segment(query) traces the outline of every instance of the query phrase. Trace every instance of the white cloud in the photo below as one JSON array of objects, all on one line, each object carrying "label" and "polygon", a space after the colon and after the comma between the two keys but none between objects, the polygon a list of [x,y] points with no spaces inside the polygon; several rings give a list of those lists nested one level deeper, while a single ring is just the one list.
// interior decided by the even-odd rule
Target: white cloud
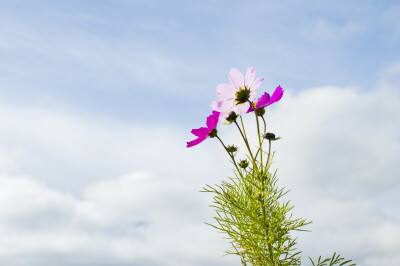
[{"label": "white cloud", "polygon": [[[5,158],[1,176],[0,224],[4,245],[0,249],[2,265],[43,265],[53,260],[63,261],[65,265],[144,265],[222,265],[232,260],[219,258],[224,250],[223,240],[208,226],[203,223],[213,215],[208,208],[207,196],[198,192],[205,183],[214,183],[216,175],[221,170],[210,168],[197,169],[198,165],[214,163],[216,156],[204,150],[190,151],[185,146],[185,139],[189,134],[161,126],[133,126],[101,121],[91,118],[46,110],[42,108],[22,107],[2,103],[0,109],[1,130],[0,138],[4,147],[0,156]],[[113,179],[122,172],[141,170],[151,171],[123,175]],[[31,173],[22,177],[20,173]]]},{"label": "white cloud", "polygon": [[[12,161],[3,160],[4,168],[14,169],[13,173],[29,174],[50,186],[77,193],[81,192],[83,188],[94,182],[134,171],[149,171],[153,173],[167,175],[173,179],[179,179],[185,174],[196,180],[196,184],[201,186],[200,177],[212,180],[215,172],[220,170],[204,168],[194,173],[190,171],[199,164],[211,164],[219,155],[214,153],[209,154],[207,150],[192,152],[185,147],[186,141],[192,138],[188,129],[173,128],[169,126],[144,124],[128,125],[112,121],[102,121],[95,117],[84,117],[80,114],[70,114],[37,107],[26,107],[12,105],[2,102],[0,106],[0,144],[7,153],[2,156]],[[194,182],[188,178],[184,178],[183,182],[187,183]],[[218,150],[214,146],[211,150]]]},{"label": "white cloud", "polygon": [[314,222],[310,227],[314,232],[307,234],[301,234],[300,242],[305,251],[315,256],[337,250],[347,257],[355,259],[360,265],[373,265],[380,260],[379,265],[394,265],[399,259],[396,251],[400,245],[399,225],[400,213],[395,206],[400,200],[400,183],[398,177],[400,170],[398,163],[400,159],[400,95],[396,90],[377,89],[367,92],[354,88],[344,88],[326,87],[307,90],[296,95],[286,92],[284,100],[271,111],[270,126],[284,138],[274,145],[277,150],[276,165],[279,169],[280,183],[293,189],[288,196],[297,207],[298,213],[310,218]]},{"label": "white cloud", "polygon": [[[238,263],[235,257],[220,257],[229,243],[202,222],[210,222],[213,212],[208,206],[210,197],[197,192],[203,185],[218,183],[218,178],[231,175],[226,157],[215,141],[210,139],[191,150],[185,149],[184,140],[191,137],[177,129],[149,125],[131,126],[37,108],[12,106],[3,103],[0,109],[2,150],[0,156],[7,159],[0,180],[0,230],[3,237],[0,251],[2,264],[40,265],[61,259],[67,265],[217,265]],[[268,109],[267,117],[268,129],[283,138],[273,145],[277,151],[274,166],[279,168],[280,184],[292,189],[288,196],[296,206],[294,214],[307,217],[315,222],[308,227],[314,232],[299,234],[299,248],[304,250],[304,256],[330,255],[334,250],[362,265],[395,265],[398,261],[400,215],[396,203],[400,201],[400,186],[398,181],[400,150],[399,94],[395,90],[379,89],[366,92],[355,88],[324,87],[312,89],[295,94],[286,89],[283,100]],[[220,125],[219,131],[228,144],[238,139],[233,127]],[[254,134],[253,116],[249,116],[244,120],[249,123],[248,135]]]},{"label": "white cloud", "polygon": [[136,173],[105,181],[98,182],[87,188],[82,199],[51,189],[31,178],[22,176],[1,176],[0,230],[2,235],[2,245],[0,249],[0,263],[13,266],[23,257],[41,257],[36,264],[35,260],[26,261],[21,265],[43,265],[53,256],[63,258],[59,265],[81,265],[73,260],[78,255],[80,261],[96,265],[122,265],[126,263],[142,265],[145,260],[147,265],[221,265],[231,260],[220,261],[218,251],[222,253],[221,240],[201,220],[206,208],[207,203],[200,198],[189,194],[179,183],[164,179],[151,178],[145,173]]}]

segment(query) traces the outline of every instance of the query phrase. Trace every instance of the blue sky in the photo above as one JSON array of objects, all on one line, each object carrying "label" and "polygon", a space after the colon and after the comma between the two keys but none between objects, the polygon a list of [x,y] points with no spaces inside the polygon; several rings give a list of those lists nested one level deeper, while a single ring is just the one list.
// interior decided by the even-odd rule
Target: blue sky
[{"label": "blue sky", "polygon": [[[261,70],[266,79],[266,87],[272,89],[277,84],[281,84],[286,88],[297,91],[311,87],[328,85],[347,86],[359,86],[366,90],[376,86],[379,72],[388,67],[399,55],[399,32],[398,5],[389,1],[309,1],[305,4],[300,2],[256,1],[248,3],[237,1],[201,2],[175,1],[171,4],[163,4],[159,1],[34,1],[3,1],[1,10],[3,31],[2,68],[4,73],[2,95],[11,101],[70,107],[76,108],[80,112],[86,112],[134,122],[147,123],[157,115],[177,123],[185,123],[204,112],[204,102],[212,101],[215,84],[224,82],[227,71],[234,65],[244,70],[249,64]],[[181,108],[187,110],[182,118]]]},{"label": "blue sky", "polygon": [[[197,192],[205,185],[217,183],[232,172],[223,151],[211,139],[188,151],[184,144],[192,138],[189,130],[202,126],[209,112],[217,84],[227,82],[230,68],[235,67],[244,72],[248,66],[254,66],[258,76],[266,78],[260,90],[272,91],[279,83],[286,91],[282,101],[271,108],[268,118],[270,129],[283,137],[277,147],[276,165],[282,186],[294,189],[289,194],[295,205],[297,214],[313,220],[312,233],[300,236],[299,248],[308,256],[327,255],[336,250],[366,266],[400,264],[400,215],[398,206],[400,191],[399,176],[400,143],[400,5],[398,1],[114,1],[0,1],[0,196],[0,264],[11,265],[127,265],[232,265],[239,262],[234,258],[221,258],[227,242],[202,222],[211,222],[210,197]],[[226,127],[220,127],[221,136],[228,141],[238,141],[237,136]]]}]

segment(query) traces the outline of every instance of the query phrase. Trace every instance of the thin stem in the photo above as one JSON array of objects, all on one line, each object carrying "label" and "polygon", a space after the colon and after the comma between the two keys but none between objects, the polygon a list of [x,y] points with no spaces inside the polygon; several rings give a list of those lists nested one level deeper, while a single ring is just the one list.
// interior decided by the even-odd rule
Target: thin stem
[{"label": "thin stem", "polygon": [[241,123],[243,130],[244,136],[246,139],[247,142],[247,138],[244,125],[241,115],[240,117]]},{"label": "thin stem", "polygon": [[219,135],[216,135],[216,137],[220,142],[224,148],[225,150],[228,154],[232,160],[233,163],[236,169],[240,175],[243,180],[243,176],[238,166],[237,165],[237,164],[233,155],[229,152],[228,151],[227,147],[225,145],[222,140],[217,136]]},{"label": "thin stem", "polygon": [[[267,243],[269,254],[270,259],[272,263],[272,265],[275,265],[274,261],[273,252],[273,247],[269,241],[269,228],[268,226],[265,230],[266,235]],[[266,213],[264,199],[263,200],[261,204],[261,206],[263,215],[263,219],[265,225],[266,223]],[[265,180],[266,179],[262,178],[262,191],[265,191]],[[266,167],[268,165],[269,159],[270,149],[271,145],[269,145],[269,151],[267,161]],[[269,139],[269,144],[271,144],[271,142]],[[266,169],[265,167],[265,173],[266,171],[267,167]],[[261,166],[262,168],[262,165]]]},{"label": "thin stem", "polygon": [[268,164],[270,159],[271,145],[271,140],[269,140],[269,145],[268,156],[267,161],[265,167],[265,172],[268,167]]},{"label": "thin stem", "polygon": [[262,119],[264,124],[264,131],[263,135],[265,135],[266,131],[266,123],[264,117],[265,116],[261,116]]},{"label": "thin stem", "polygon": [[241,257],[241,259],[242,265],[247,266],[245,259],[242,252],[238,250],[235,246],[235,245],[232,244],[232,246],[236,251],[238,253],[235,253]]},{"label": "thin stem", "polygon": [[[265,136],[266,132],[266,124],[265,120],[263,116],[261,116],[261,117],[263,121],[264,127],[264,131],[262,135],[263,136]],[[262,150],[260,149],[258,149],[255,155],[256,159],[257,158],[258,152],[262,152]],[[262,138],[261,145],[262,146],[264,142],[264,138]]]},{"label": "thin stem", "polygon": [[[252,153],[248,142],[246,137],[240,128],[240,127],[236,121],[233,122],[236,124],[236,125],[243,139],[248,150],[252,160],[253,166],[254,168],[258,170],[255,160],[255,159]],[[242,120],[240,116],[241,122]],[[242,125],[243,127],[243,123],[242,121]],[[244,127],[243,128],[244,130]]]},{"label": "thin stem", "polygon": [[241,258],[242,265],[247,266],[247,265],[244,258],[243,258],[241,253],[240,252],[241,256],[240,254]]},{"label": "thin stem", "polygon": [[[258,117],[255,111],[254,112],[255,116],[257,125],[257,129],[259,144],[259,150],[256,152],[260,151],[260,157],[261,173],[262,173],[262,145],[260,134],[260,129],[259,124]],[[251,101],[250,104],[252,104]]]}]

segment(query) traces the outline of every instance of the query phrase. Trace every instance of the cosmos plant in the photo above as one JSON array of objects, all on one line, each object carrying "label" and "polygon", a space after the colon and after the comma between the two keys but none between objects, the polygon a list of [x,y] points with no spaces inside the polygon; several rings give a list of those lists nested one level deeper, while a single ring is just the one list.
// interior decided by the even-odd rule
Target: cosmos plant
[{"label": "cosmos plant", "polygon": [[[217,138],[228,155],[233,166],[233,175],[218,185],[206,185],[203,191],[213,193],[213,202],[211,206],[216,210],[215,223],[210,225],[227,236],[230,241],[230,247],[225,253],[239,256],[242,265],[266,265],[270,266],[301,265],[301,252],[296,249],[296,238],[291,234],[295,231],[307,231],[304,227],[312,222],[302,218],[294,218],[291,211],[294,207],[282,198],[288,191],[277,186],[277,173],[271,171],[271,164],[273,157],[271,150],[272,143],[280,138],[267,131],[265,115],[268,106],[281,100],[285,91],[279,85],[271,96],[266,92],[257,100],[257,90],[263,82],[263,78],[255,78],[255,68],[249,67],[244,76],[237,68],[232,68],[229,73],[229,84],[221,84],[216,87],[217,99],[211,103],[212,113],[206,120],[206,126],[191,131],[197,138],[187,143],[187,147],[194,147],[209,138]],[[245,157],[239,160],[238,147],[234,145],[226,145],[218,134],[217,127],[219,122],[224,122],[225,125],[234,125],[241,137],[245,147]],[[314,266],[343,265],[349,266],[356,265],[350,260],[346,260],[338,254],[334,253],[332,257],[324,259],[320,257],[315,261],[309,258],[310,263]],[[242,118],[245,115],[253,115],[256,122],[257,132],[256,147],[251,146]]]}]

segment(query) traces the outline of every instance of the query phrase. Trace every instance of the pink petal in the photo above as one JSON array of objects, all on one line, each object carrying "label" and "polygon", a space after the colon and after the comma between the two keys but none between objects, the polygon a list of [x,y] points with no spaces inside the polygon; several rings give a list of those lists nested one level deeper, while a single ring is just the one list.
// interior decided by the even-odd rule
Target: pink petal
[{"label": "pink petal", "polygon": [[280,85],[275,89],[275,90],[272,96],[271,97],[269,102],[268,105],[270,105],[278,101],[282,98],[284,92]]},{"label": "pink petal", "polygon": [[257,108],[259,108],[267,106],[270,100],[270,96],[266,91],[258,100],[256,107]]},{"label": "pink petal", "polygon": [[251,91],[254,91],[258,89],[261,85],[264,80],[264,78],[257,78],[251,85],[250,87]]},{"label": "pink petal", "polygon": [[188,142],[187,143],[187,148],[194,146],[200,143],[206,139],[208,137],[206,136],[204,137],[200,137],[192,141]]},{"label": "pink petal", "polygon": [[218,111],[213,111],[212,113],[214,117],[216,122],[215,122],[217,126],[220,114]]},{"label": "pink petal", "polygon": [[226,121],[226,116],[228,112],[220,112],[219,117],[219,121],[224,122]]},{"label": "pink petal", "polygon": [[227,99],[233,99],[235,98],[235,94],[236,90],[234,88],[231,84],[219,84],[217,87],[216,93],[218,97],[218,98]]},{"label": "pink petal", "polygon": [[248,102],[241,104],[237,105],[234,111],[235,111],[238,116],[242,116],[242,115],[246,114],[250,107],[250,104]]},{"label": "pink petal", "polygon": [[201,137],[208,136],[209,132],[209,129],[206,127],[202,127],[197,129],[192,129],[191,133],[198,137]]},{"label": "pink petal", "polygon": [[251,91],[249,98],[250,101],[253,102],[255,101],[257,96],[257,92],[255,91]]},{"label": "pink petal", "polygon": [[255,75],[255,69],[252,67],[248,67],[248,68],[246,72],[245,77],[244,84],[249,86],[253,84],[254,83]]},{"label": "pink petal", "polygon": [[211,132],[216,126],[216,120],[214,116],[212,115],[211,115],[207,117],[206,124],[208,128],[209,132]]},{"label": "pink petal", "polygon": [[214,100],[211,105],[212,110],[214,110],[220,112],[225,112],[231,109],[235,104],[234,105],[234,100],[230,100],[216,99],[218,100]]},{"label": "pink petal", "polygon": [[239,87],[244,87],[244,78],[242,74],[238,69],[234,68],[232,68],[229,73],[229,79],[230,81],[233,85],[236,91],[237,89],[238,91]]}]

